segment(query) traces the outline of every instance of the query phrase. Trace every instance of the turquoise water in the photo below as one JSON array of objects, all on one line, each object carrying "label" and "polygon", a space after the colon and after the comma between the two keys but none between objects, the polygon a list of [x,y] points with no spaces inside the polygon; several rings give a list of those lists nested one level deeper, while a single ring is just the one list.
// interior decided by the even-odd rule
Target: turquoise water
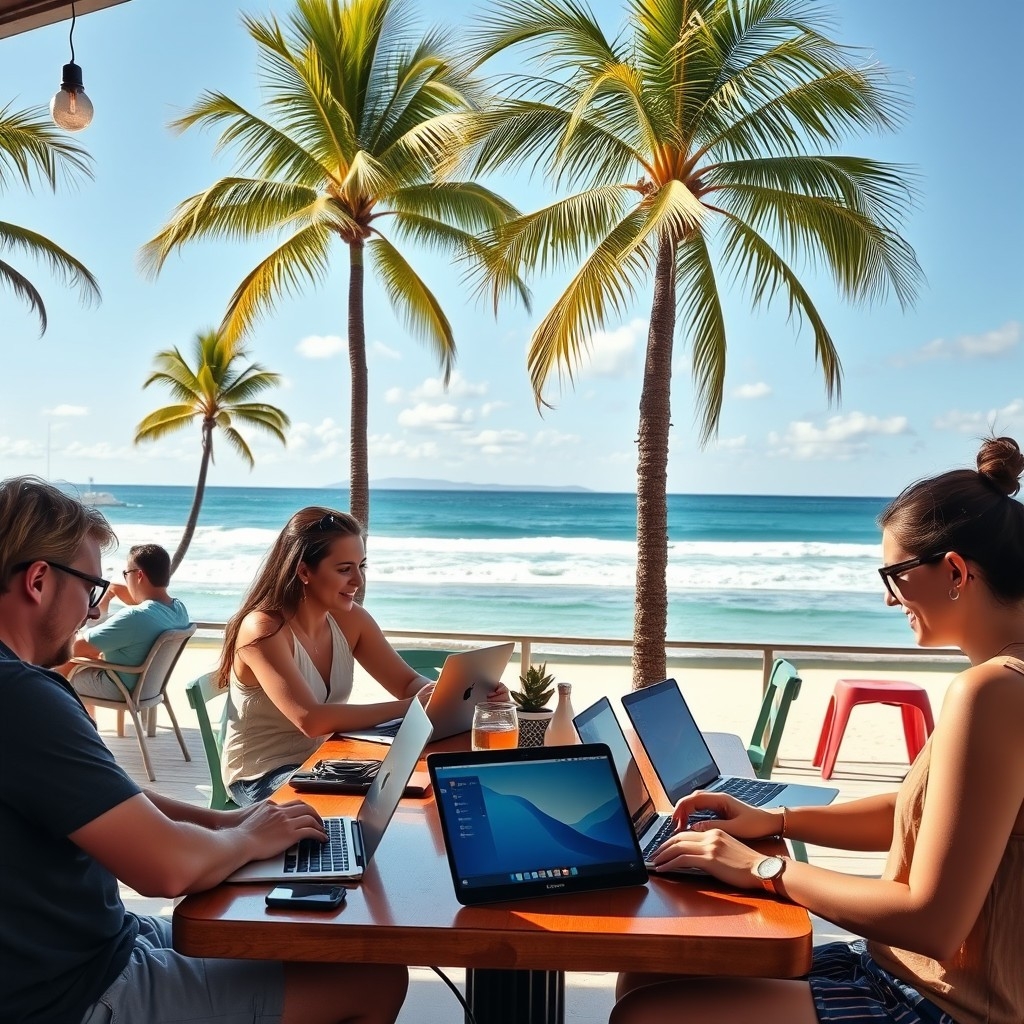
[{"label": "turquoise water", "polygon": [[[374,491],[372,505],[367,606],[385,628],[626,637],[631,636],[635,557],[635,498],[627,494],[484,491]],[[906,645],[912,642],[902,615],[884,607],[877,571],[882,554],[875,519],[886,499],[825,497],[674,495],[669,498],[669,637],[674,640]],[[296,509],[312,503],[347,508],[347,492],[318,489],[208,488],[195,539],[172,587],[198,619],[224,620],[233,612],[280,527]],[[111,492],[128,507],[105,509],[123,546],[152,540],[174,550],[193,496],[190,487],[136,487],[96,484],[94,488]],[[123,553],[106,560],[112,573],[123,565]]]}]

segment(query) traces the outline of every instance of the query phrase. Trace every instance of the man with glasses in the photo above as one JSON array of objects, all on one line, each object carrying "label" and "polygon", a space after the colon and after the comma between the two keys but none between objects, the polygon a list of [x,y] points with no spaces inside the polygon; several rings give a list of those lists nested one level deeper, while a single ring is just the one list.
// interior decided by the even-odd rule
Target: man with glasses
[{"label": "man with glasses", "polygon": [[[117,596],[127,606],[81,631],[73,646],[72,656],[103,660],[122,665],[142,665],[157,638],[167,630],[186,628],[190,621],[188,611],[180,600],[171,597],[167,590],[170,580],[170,557],[165,549],[155,543],[133,546],[128,553],[127,567],[123,572],[124,586],[113,584],[99,600],[98,607],[101,613],[107,610],[111,596]],[[122,696],[106,671],[96,668],[84,668],[75,673],[73,685],[87,703],[90,697],[119,700]],[[119,672],[118,676],[130,692],[138,682],[138,674]],[[57,669],[67,676],[74,664],[69,662]]]},{"label": "man with glasses", "polygon": [[125,910],[117,880],[142,893],[167,899],[213,887],[244,863],[278,854],[303,838],[324,840],[323,822],[308,804],[262,802],[237,811],[214,811],[143,790],[118,766],[68,681],[49,668],[68,660],[77,628],[96,617],[107,582],[100,577],[100,554],[116,541],[104,517],[39,479],[18,477],[0,481],[0,746],[0,838],[0,1019],[20,1024],[107,1024],[112,1020],[233,1024],[330,1024],[343,1020],[361,1024],[393,1024],[405,995],[408,974],[404,967],[193,959],[173,952],[169,919],[134,915]]}]

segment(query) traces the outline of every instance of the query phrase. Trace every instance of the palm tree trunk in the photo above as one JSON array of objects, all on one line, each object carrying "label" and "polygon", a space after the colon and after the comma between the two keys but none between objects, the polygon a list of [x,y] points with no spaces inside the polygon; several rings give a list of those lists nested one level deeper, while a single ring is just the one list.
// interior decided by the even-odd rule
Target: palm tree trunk
[{"label": "palm tree trunk", "polygon": [[213,447],[213,430],[214,424],[213,420],[204,419],[202,427],[202,454],[200,470],[192,505],[182,538],[171,560],[170,571],[172,576],[182,561],[190,545],[197,524],[202,503],[204,498],[207,475]]},{"label": "palm tree trunk", "polygon": [[668,537],[667,522],[667,469],[671,420],[670,400],[672,356],[676,311],[675,243],[667,238],[660,241],[641,398],[638,437],[637,506],[637,566],[634,619],[633,687],[638,688],[666,677],[667,584]]},{"label": "palm tree trunk", "polygon": [[[350,512],[362,525],[366,533],[369,528],[368,433],[368,377],[365,342],[364,303],[364,249],[362,241],[350,243],[350,269],[348,319],[348,332],[351,385],[350,447]],[[365,583],[356,594],[356,601],[361,604],[365,593]]]}]

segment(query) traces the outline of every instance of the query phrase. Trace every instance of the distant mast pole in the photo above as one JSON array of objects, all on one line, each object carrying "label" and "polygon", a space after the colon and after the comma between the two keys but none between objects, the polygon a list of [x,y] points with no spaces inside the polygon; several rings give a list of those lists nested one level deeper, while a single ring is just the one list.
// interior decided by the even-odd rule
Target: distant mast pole
[{"label": "distant mast pole", "polygon": [[47,427],[46,461],[46,478],[48,482],[51,477],[51,435],[52,421],[48,420]]}]

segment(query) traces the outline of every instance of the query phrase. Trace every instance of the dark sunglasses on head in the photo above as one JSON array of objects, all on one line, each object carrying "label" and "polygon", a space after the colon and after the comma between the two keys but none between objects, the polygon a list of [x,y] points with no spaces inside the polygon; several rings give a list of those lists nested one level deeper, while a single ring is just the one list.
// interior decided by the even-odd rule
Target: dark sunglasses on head
[{"label": "dark sunglasses on head", "polygon": [[328,513],[321,518],[316,524],[316,528],[322,531],[347,528],[347,524],[343,522],[342,518],[338,515],[333,513]]},{"label": "dark sunglasses on head", "polygon": [[34,559],[19,563],[12,567],[12,571],[21,571],[28,568],[37,561],[42,561],[50,567],[71,575],[90,584],[89,601],[89,608],[95,608],[99,604],[110,585],[108,581],[57,562],[44,559]]},{"label": "dark sunglasses on head", "polygon": [[878,568],[878,572],[891,596],[898,598],[892,584],[892,579],[922,565],[934,563],[944,558],[946,551],[940,551]]}]

